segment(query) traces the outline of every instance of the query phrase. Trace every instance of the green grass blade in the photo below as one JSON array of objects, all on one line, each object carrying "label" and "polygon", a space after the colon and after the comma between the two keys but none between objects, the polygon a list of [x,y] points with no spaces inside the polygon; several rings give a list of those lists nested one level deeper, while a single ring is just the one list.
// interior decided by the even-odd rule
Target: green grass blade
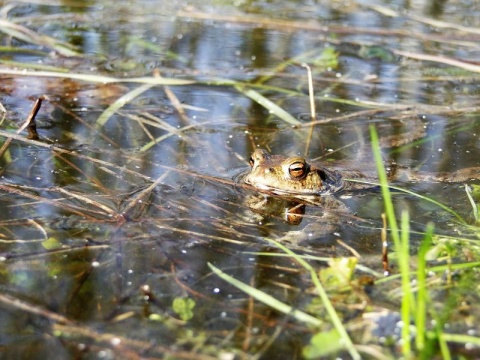
[{"label": "green grass blade", "polygon": [[424,351],[425,346],[426,320],[427,306],[429,299],[427,288],[426,279],[427,268],[426,265],[426,255],[431,245],[434,227],[432,223],[428,223],[425,234],[418,252],[417,271],[417,297],[415,313],[416,339],[415,337],[416,349],[420,352]]},{"label": "green grass blade", "polygon": [[265,97],[255,90],[238,84],[234,86],[238,91],[256,102],[260,105],[266,108],[271,113],[275,115],[287,123],[293,125],[301,125],[302,123],[280,107],[270,100]]},{"label": "green grass blade", "polygon": [[372,145],[372,149],[375,162],[377,169],[379,179],[379,183],[384,201],[386,215],[391,231],[391,235],[396,249],[400,249],[401,247],[399,232],[390,191],[389,187],[386,173],[382,158],[380,149],[378,136],[374,126],[370,125],[370,130]]},{"label": "green grass blade", "polygon": [[404,210],[401,216],[401,245],[400,249],[395,249],[397,250],[399,266],[401,273],[402,300],[401,303],[401,316],[403,324],[402,329],[402,348],[403,354],[407,359],[411,357],[410,326],[410,315],[415,308],[413,295],[411,289],[410,283],[409,264],[410,259],[409,246],[409,216],[408,212]]},{"label": "green grass blade", "polygon": [[2,64],[18,68],[23,68],[35,70],[52,71],[58,72],[61,73],[68,73],[70,69],[51,66],[33,63],[25,63],[14,61],[0,59],[0,64]]},{"label": "green grass blade", "polygon": [[46,77],[70,79],[88,82],[107,84],[108,83],[139,83],[157,85],[188,85],[196,82],[192,80],[159,77],[146,77],[124,78],[118,78],[94,74],[70,73],[65,73],[49,71],[30,71],[10,69],[5,69],[0,69],[0,74],[10,75],[27,76]]},{"label": "green grass blade", "polygon": [[[460,270],[471,269],[475,268],[480,267],[480,262],[466,262],[468,263],[463,263],[443,265],[434,266],[429,268],[429,272],[441,273],[446,271],[455,270]],[[375,281],[376,284],[381,284],[389,282],[396,280],[402,276],[399,274],[395,274],[388,277],[381,278]],[[411,272],[410,275],[416,275],[417,272]]]},{"label": "green grass blade", "polygon": [[409,257],[408,250],[408,246],[402,246],[408,243],[408,216],[402,213],[402,239],[400,239],[399,232],[386,173],[381,154],[378,136],[375,127],[371,124],[370,130],[373,154],[379,178],[379,182],[384,202],[386,216],[390,228],[395,250],[398,255],[398,263],[402,280],[402,291],[403,293],[401,313],[403,323],[402,332],[402,347],[403,355],[407,358],[411,358],[411,349],[409,336],[410,316],[410,307],[412,303],[411,299],[412,297],[409,284],[409,268],[408,263]]},{"label": "green grass blade", "polygon": [[4,33],[23,41],[34,44],[46,47],[51,49],[64,56],[82,56],[82,54],[72,45],[68,43],[61,42],[54,38],[45,35],[39,34],[32,30],[16,23],[11,22],[7,20],[0,19],[0,31]]},{"label": "green grass blade", "polygon": [[[447,334],[443,332],[443,330],[440,326],[441,322],[437,322],[436,329],[436,333],[439,345],[440,351],[442,355],[442,360],[451,360],[452,358],[447,342],[449,338]],[[451,337],[450,337],[451,340],[453,338]]]},{"label": "green grass blade", "polygon": [[465,185],[465,190],[468,198],[472,207],[473,211],[473,215],[476,222],[478,222],[479,218],[478,212],[478,208],[476,203],[472,196],[472,192],[470,188],[466,183]]},{"label": "green grass blade", "polygon": [[97,120],[95,126],[99,128],[103,127],[113,114],[121,108],[126,104],[134,99],[139,96],[146,91],[155,86],[156,85],[150,84],[144,84],[134,89],[122,96],[104,110]]},{"label": "green grass blade", "polygon": [[298,255],[280,243],[271,239],[265,238],[263,239],[279,248],[283,251],[288,254],[307,270],[310,272],[311,278],[313,283],[334,326],[341,338],[345,347],[349,352],[351,357],[355,360],[361,359],[360,355],[354,346],[341,320],[338,316],[335,309],[330,301],[326,292],[320,281],[319,277],[311,265]]},{"label": "green grass blade", "polygon": [[[466,224],[465,220],[457,213],[453,210],[447,206],[435,200],[416,193],[410,190],[395,186],[388,185],[389,188],[398,191],[411,195],[415,197],[431,203],[435,205],[454,216],[461,224]],[[344,179],[351,182],[354,182],[373,185],[381,185],[370,181],[364,181],[356,179]]]},{"label": "green grass blade", "polygon": [[299,321],[315,326],[319,326],[323,323],[316,318],[299,310],[294,309],[290,306],[276,299],[272,296],[266,293],[240,281],[223,272],[210,263],[207,264],[213,272],[221,278],[259,301],[285,314],[292,316]]},{"label": "green grass blade", "polygon": [[442,336],[445,341],[460,343],[467,344],[467,343],[480,347],[480,338],[478,337],[468,335],[464,334],[442,333],[444,334]]}]

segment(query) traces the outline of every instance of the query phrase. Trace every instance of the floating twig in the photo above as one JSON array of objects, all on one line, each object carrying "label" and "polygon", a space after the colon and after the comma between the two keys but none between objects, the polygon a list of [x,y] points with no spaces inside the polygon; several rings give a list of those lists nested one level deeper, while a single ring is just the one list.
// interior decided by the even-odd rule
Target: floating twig
[{"label": "floating twig", "polygon": [[[41,107],[42,102],[44,99],[43,97],[39,97],[35,102],[26,120],[23,124],[16,132],[16,134],[18,134],[24,130],[25,128],[29,128],[29,136],[30,134],[30,128],[33,123],[33,127],[35,127],[35,118],[37,114]],[[0,149],[0,158],[2,158],[5,152],[9,146],[13,138],[9,136],[5,141],[1,148]],[[38,140],[38,138],[39,137],[35,138],[28,137],[29,139]],[[36,134],[36,130],[35,128],[35,132]]]},{"label": "floating twig", "polygon": [[307,137],[306,146],[304,155],[307,157],[310,146],[311,140],[313,136],[314,124],[315,119],[316,121],[316,112],[314,94],[312,75],[311,69],[308,64],[304,63],[303,62],[302,67],[305,67],[307,70],[308,86],[309,92],[310,106],[311,120],[311,124],[309,133]]},{"label": "floating twig", "polygon": [[387,228],[386,217],[384,213],[382,213],[381,216],[383,224],[381,231],[382,253],[382,263],[383,267],[384,275],[387,276],[390,274],[390,270],[388,257],[388,253],[387,232]]},{"label": "floating twig", "polygon": [[81,56],[82,54],[76,50],[74,46],[68,43],[62,42],[52,37],[44,35],[40,35],[30,29],[18,24],[8,21],[9,20],[0,19],[0,31],[18,39],[26,42],[46,47],[55,51],[59,54],[63,56]]},{"label": "floating twig", "polygon": [[79,73],[66,73],[51,71],[30,71],[1,68],[0,70],[0,74],[10,75],[43,77],[69,79],[97,83],[107,84],[108,83],[137,83],[159,85],[188,85],[196,82],[192,80],[188,80],[172,78],[137,77],[129,78],[117,78],[108,76]]},{"label": "floating twig", "polygon": [[29,114],[27,118],[27,123],[28,121],[27,128],[28,134],[27,138],[29,139],[38,140],[39,136],[36,129],[36,116],[38,113],[41,107],[42,102],[44,99],[43,97],[39,97],[35,102],[30,113]]},{"label": "floating twig", "polygon": [[452,58],[441,56],[425,54],[409,52],[397,50],[393,50],[394,53],[404,57],[418,60],[434,62],[452,66],[473,72],[480,73],[480,66],[475,64],[470,63]]},{"label": "floating twig", "polygon": [[67,318],[61,315],[40,307],[36,305],[5,294],[0,294],[0,302],[13,308],[27,312],[27,313],[39,315],[60,324],[73,324],[73,322]]}]

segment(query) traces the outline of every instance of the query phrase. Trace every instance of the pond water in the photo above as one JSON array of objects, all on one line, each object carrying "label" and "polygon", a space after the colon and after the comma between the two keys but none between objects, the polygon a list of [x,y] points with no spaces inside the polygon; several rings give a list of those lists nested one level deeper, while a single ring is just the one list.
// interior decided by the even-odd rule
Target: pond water
[{"label": "pond water", "polygon": [[[337,1],[251,1],[223,2],[91,1],[0,2],[0,115],[2,119],[0,243],[0,353],[2,358],[186,358],[193,359],[300,358],[314,333],[331,330],[329,318],[319,305],[310,274],[275,245],[274,239],[299,254],[318,257],[310,262],[317,272],[326,267],[325,258],[358,257],[357,278],[383,279],[382,246],[383,195],[376,189],[321,198],[321,203],[303,205],[293,222],[285,213],[299,202],[279,197],[269,197],[238,181],[239,175],[249,170],[248,160],[254,149],[263,148],[274,154],[304,156],[334,169],[340,162],[360,171],[372,166],[369,125],[378,128],[385,160],[416,171],[448,173],[480,165],[480,66],[480,6],[474,1]],[[449,262],[478,261],[477,234],[472,208],[464,186],[478,184],[478,171],[457,183],[395,181],[395,185],[423,196],[398,191],[393,194],[395,210],[410,212],[411,254],[415,253],[428,223],[435,224],[436,241],[454,236]],[[367,358],[395,358],[401,353],[396,326],[400,300],[398,283],[369,284],[330,294],[358,350]],[[443,291],[442,273],[438,274],[439,288],[431,294],[436,309],[451,332],[478,336],[478,289],[469,285],[479,280],[474,268],[467,274],[459,274],[453,297]],[[215,274],[209,264],[293,307],[313,314],[323,323],[313,328],[256,300]],[[27,138],[27,131],[16,131],[24,124],[36,98],[45,97],[35,119],[38,140]],[[449,344],[451,352],[473,358],[480,356],[478,349],[467,341]],[[382,333],[366,314],[382,313],[392,317],[393,330]],[[311,66],[317,118],[311,122],[307,69],[303,64]],[[340,346],[329,358],[353,356]]]}]

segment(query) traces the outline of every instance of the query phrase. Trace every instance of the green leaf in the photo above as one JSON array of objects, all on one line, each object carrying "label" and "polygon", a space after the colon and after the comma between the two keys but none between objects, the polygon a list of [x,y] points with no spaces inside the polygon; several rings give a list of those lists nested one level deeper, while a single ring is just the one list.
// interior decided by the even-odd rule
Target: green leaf
[{"label": "green leaf", "polygon": [[187,298],[179,297],[174,299],[172,307],[174,312],[180,316],[180,317],[183,321],[187,321],[191,319],[194,315],[193,311],[192,311],[196,304],[194,300],[190,298]]},{"label": "green leaf", "polygon": [[42,246],[47,250],[51,250],[60,248],[62,245],[58,240],[57,238],[53,237],[49,237],[49,238],[45,240],[42,242]]},{"label": "green leaf", "polygon": [[153,313],[148,316],[148,319],[152,321],[156,321],[163,322],[165,319],[166,318],[162,315],[157,313]]},{"label": "green leaf", "polygon": [[342,258],[333,258],[329,260],[329,267],[324,269],[320,270],[319,275],[321,280],[325,287],[329,288],[334,287],[343,287],[349,285],[353,275],[356,266],[358,262],[358,259],[354,257],[346,257]]},{"label": "green leaf", "polygon": [[340,350],[344,348],[342,344],[341,337],[335,329],[332,330],[315,334],[312,338],[309,345],[305,346],[302,351],[304,358],[309,359],[315,359],[326,356]]},{"label": "green leaf", "polygon": [[480,201],[480,185],[476,184],[469,184],[469,186],[471,189],[471,194],[472,196],[475,201]]},{"label": "green leaf", "polygon": [[380,46],[373,45],[373,46],[362,45],[359,50],[358,55],[363,58],[368,60],[373,59],[377,59],[388,63],[392,63],[396,61],[396,57],[392,52],[387,49]]},{"label": "green leaf", "polygon": [[338,67],[338,61],[339,55],[337,51],[332,47],[326,47],[318,58],[313,61],[313,64],[317,67],[330,68],[334,69]]}]

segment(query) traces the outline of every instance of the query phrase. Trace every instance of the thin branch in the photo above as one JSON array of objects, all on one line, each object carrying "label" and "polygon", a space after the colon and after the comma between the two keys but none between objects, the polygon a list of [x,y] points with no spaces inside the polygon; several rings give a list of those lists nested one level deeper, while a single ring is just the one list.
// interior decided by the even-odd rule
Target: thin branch
[{"label": "thin branch", "polygon": [[[33,123],[34,125],[35,118],[37,114],[41,107],[42,102],[44,98],[42,97],[36,100],[26,120],[23,124],[16,132],[16,134],[20,134],[22,131],[28,127],[31,127]],[[13,138],[8,136],[4,143],[0,149],[0,158],[2,158],[5,152],[9,146]],[[38,139],[35,139],[31,138],[31,139],[36,140]]]}]

